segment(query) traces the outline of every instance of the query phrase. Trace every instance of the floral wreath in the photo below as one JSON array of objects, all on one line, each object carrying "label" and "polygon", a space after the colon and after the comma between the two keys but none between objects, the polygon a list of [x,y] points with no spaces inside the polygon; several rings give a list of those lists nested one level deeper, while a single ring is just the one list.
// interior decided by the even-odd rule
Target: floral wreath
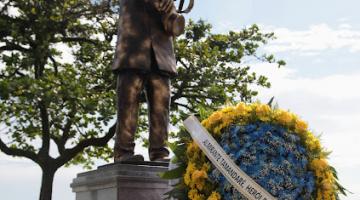
[{"label": "floral wreath", "polygon": [[[302,199],[331,200],[339,199],[339,194],[346,195],[346,189],[339,184],[336,170],[328,164],[327,157],[330,153],[321,146],[319,139],[308,128],[307,123],[294,114],[281,109],[273,108],[266,104],[254,103],[250,104],[240,103],[235,106],[228,106],[213,113],[201,122],[208,131],[219,143],[225,151],[235,162],[243,170],[270,193],[279,199]],[[163,174],[162,178],[179,180],[174,186],[173,190],[167,193],[168,196],[180,200],[195,200],[246,199],[230,185],[222,175],[212,164],[186,131],[182,128],[179,134],[180,140],[169,145],[176,155],[173,161],[178,167]]]}]

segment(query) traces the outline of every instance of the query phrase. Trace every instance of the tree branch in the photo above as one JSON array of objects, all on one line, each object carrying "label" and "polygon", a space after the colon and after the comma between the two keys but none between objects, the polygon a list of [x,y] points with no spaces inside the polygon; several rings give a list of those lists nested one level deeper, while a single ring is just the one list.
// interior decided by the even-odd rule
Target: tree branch
[{"label": "tree branch", "polygon": [[60,38],[61,42],[72,42],[85,43],[89,43],[94,45],[98,45],[98,42],[95,41],[87,38],[76,37],[72,38],[74,37],[62,37],[64,38]]},{"label": "tree branch", "polygon": [[0,48],[0,52],[5,51],[10,51],[17,50],[23,52],[29,52],[29,49],[27,49],[18,45],[10,43],[6,44],[8,45],[2,46]]},{"label": "tree branch", "polygon": [[20,75],[18,76],[23,77],[26,75],[18,70],[20,69],[14,69],[16,70],[8,75],[5,75],[5,73],[1,73],[0,76],[1,78],[5,78],[14,77],[16,75]]},{"label": "tree branch", "polygon": [[58,73],[58,64],[52,55],[49,55],[49,59],[52,61],[54,69],[56,76]]},{"label": "tree branch", "polygon": [[207,95],[191,94],[186,94],[182,95],[182,97],[194,99],[204,99],[217,100],[221,100],[223,99],[212,96]]},{"label": "tree branch", "polygon": [[196,111],[192,108],[184,104],[182,104],[177,102],[173,102],[173,105],[175,105],[183,107],[187,109],[191,112],[195,112]]},{"label": "tree branch", "polygon": [[39,163],[39,160],[36,154],[32,152],[28,151],[25,151],[21,149],[9,147],[0,139],[0,150],[6,154],[12,156],[21,157],[25,157],[37,163]]},{"label": "tree branch", "polygon": [[55,143],[58,147],[59,154],[60,154],[61,156],[62,152],[59,147],[61,147],[62,146],[60,140],[60,138],[55,136],[56,135],[51,134],[50,137]]},{"label": "tree branch", "polygon": [[[179,87],[176,93],[175,92],[171,99],[172,103],[174,103],[177,99],[182,97],[182,94],[185,88],[189,86],[187,83],[188,82],[183,81]],[[186,74],[189,74],[190,72],[190,67],[185,64],[181,59],[178,59],[178,60],[182,66],[186,69]]]},{"label": "tree branch", "polygon": [[0,12],[2,14],[6,9],[7,11],[9,4],[10,6],[11,1],[9,1],[5,3]]},{"label": "tree branch", "polygon": [[188,66],[180,59],[178,59],[178,60],[183,67],[187,70],[188,73],[190,69],[189,66]]},{"label": "tree branch", "polygon": [[67,122],[62,130],[63,130],[63,134],[60,141],[62,142],[60,142],[62,149],[63,147],[63,151],[65,148],[65,144],[66,142],[69,138],[70,134],[69,134],[71,129],[73,116],[74,115],[70,116]]},{"label": "tree branch", "polygon": [[116,127],[116,123],[108,130],[108,134],[107,132],[106,135],[100,138],[91,138],[83,140],[80,142],[74,147],[70,149],[66,149],[64,152],[64,154],[57,158],[56,161],[57,166],[61,166],[68,162],[73,158],[79,153],[83,151],[86,148],[90,146],[96,146],[98,147],[105,146],[111,138],[112,139],[115,134]]},{"label": "tree branch", "polygon": [[42,126],[42,144],[41,148],[39,152],[39,155],[48,155],[50,147],[50,132],[49,119],[48,112],[46,107],[45,102],[41,101],[40,100],[39,105],[40,114]]},{"label": "tree branch", "polygon": [[[56,143],[60,155],[62,155],[64,153],[65,149],[65,145],[70,136],[70,133],[71,127],[73,123],[72,121],[76,113],[76,109],[77,108],[73,107],[68,115],[68,118],[66,123],[63,127],[56,125],[57,128],[62,130],[62,134],[63,133],[61,137],[56,137],[51,134],[50,136],[52,140]],[[62,106],[60,107],[63,107],[63,103]]]}]

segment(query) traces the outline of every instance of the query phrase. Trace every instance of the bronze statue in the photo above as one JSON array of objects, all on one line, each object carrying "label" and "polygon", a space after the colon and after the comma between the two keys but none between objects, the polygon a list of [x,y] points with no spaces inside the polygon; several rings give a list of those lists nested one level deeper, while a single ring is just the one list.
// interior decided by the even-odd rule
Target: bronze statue
[{"label": "bronze statue", "polygon": [[150,131],[149,136],[149,156],[151,161],[160,161],[165,159],[170,154],[166,147],[166,143],[168,135],[170,96],[170,78],[176,76],[176,64],[172,41],[174,36],[181,34],[184,30],[184,26],[185,22],[183,16],[177,13],[173,0],[120,0],[120,10],[118,32],[118,38],[116,49],[115,57],[112,69],[117,75],[117,126],[114,153],[114,161],[143,161],[142,155],[134,155],[134,136],[136,131],[139,105],[139,100],[141,92],[144,88],[148,105],[149,127]]}]

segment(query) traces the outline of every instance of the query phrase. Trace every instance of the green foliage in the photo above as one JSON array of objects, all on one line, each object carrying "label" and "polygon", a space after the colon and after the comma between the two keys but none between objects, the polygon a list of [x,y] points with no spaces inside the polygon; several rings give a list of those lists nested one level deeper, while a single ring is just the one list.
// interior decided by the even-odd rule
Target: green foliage
[{"label": "green foliage", "polygon": [[[178,67],[179,75],[175,81],[172,101],[175,108],[181,107],[180,102],[181,98],[187,97],[187,106],[190,111],[196,111],[196,107],[200,105],[204,107],[211,108],[221,105],[228,100],[232,101],[236,98],[243,101],[249,102],[258,93],[249,88],[250,85],[257,85],[263,87],[270,87],[270,84],[265,76],[259,75],[250,71],[250,67],[247,63],[252,59],[261,62],[267,62],[272,63],[276,61],[273,55],[258,55],[258,49],[269,40],[274,39],[273,33],[268,33],[264,34],[260,32],[259,28],[255,25],[238,32],[231,31],[226,34],[215,34],[211,33],[211,26],[203,21],[196,23],[190,21],[184,37],[178,39],[176,45],[176,54],[179,65]],[[282,65],[284,61],[277,61]]]},{"label": "green foliage", "polygon": [[173,186],[172,190],[168,191],[170,192],[165,193],[166,198],[164,199],[169,199],[173,198],[178,199],[188,199],[187,195],[188,193],[188,189],[184,184],[183,177],[186,171],[187,166],[186,165],[188,158],[186,155],[187,149],[187,144],[192,140],[190,135],[184,127],[181,127],[179,131],[178,136],[179,140],[178,140],[173,143],[169,145],[172,151],[174,152],[175,156],[172,160],[171,162],[178,166],[174,169],[165,172],[160,176],[164,179],[175,179],[175,181],[177,181]]},{"label": "green foliage", "polygon": [[183,172],[184,172],[186,168],[185,166],[181,166],[179,167],[178,167],[174,169],[170,170],[166,172],[161,173],[160,177],[164,179],[174,179],[181,178],[183,176]]},{"label": "green foliage", "polygon": [[0,150],[6,154],[30,159],[42,168],[43,176],[40,194],[40,200],[51,200],[52,183],[54,174],[60,167],[75,164],[83,164],[87,169],[94,165],[94,159],[99,158],[110,160],[112,153],[112,147],[107,146],[108,141],[112,138],[115,132],[114,120],[115,110],[115,103],[114,78],[110,69],[113,56],[113,46],[111,42],[115,39],[117,14],[113,2],[109,0],[104,0],[96,4],[89,0],[5,0],[0,2]]},{"label": "green foliage", "polygon": [[[117,14],[113,11],[114,7],[111,1],[103,1],[99,5],[87,0],[56,0],[52,1],[38,0],[34,1],[14,0],[5,0],[0,3],[0,115],[1,138],[8,144],[2,141],[1,150],[9,155],[26,157],[37,163],[43,168],[53,167],[58,168],[70,161],[76,164],[92,165],[94,158],[102,158],[109,159],[112,148],[104,147],[97,149],[89,146],[104,146],[111,138],[114,131],[110,132],[105,128],[112,125],[115,112],[115,101],[114,80],[110,67],[113,56],[113,47],[112,43],[116,30],[116,23]],[[57,152],[50,152],[50,144],[56,144]]]}]

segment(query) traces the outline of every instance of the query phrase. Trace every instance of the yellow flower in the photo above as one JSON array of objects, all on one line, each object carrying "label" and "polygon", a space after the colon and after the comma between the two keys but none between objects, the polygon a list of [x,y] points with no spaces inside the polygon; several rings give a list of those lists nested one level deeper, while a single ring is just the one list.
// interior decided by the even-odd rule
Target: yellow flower
[{"label": "yellow flower", "polygon": [[335,181],[335,178],[332,171],[328,170],[325,174],[327,174],[324,176],[326,176],[328,181],[332,183]]},{"label": "yellow flower", "polygon": [[248,114],[251,110],[251,108],[244,103],[242,102],[238,104],[237,104],[235,108],[235,111],[240,115],[244,116],[248,115]]},{"label": "yellow flower", "polygon": [[198,190],[202,190],[204,187],[205,183],[205,179],[207,179],[207,173],[203,170],[195,170],[192,174],[191,178],[192,180],[191,185],[194,185]]},{"label": "yellow flower", "polygon": [[188,198],[191,200],[202,200],[206,199],[204,197],[204,195],[197,193],[199,192],[195,189],[191,189],[188,193]]},{"label": "yellow flower", "polygon": [[190,185],[191,181],[191,177],[193,172],[196,170],[195,164],[191,162],[189,162],[187,166],[186,171],[184,175],[184,182],[186,185]]},{"label": "yellow flower", "polygon": [[301,133],[306,132],[308,128],[308,127],[307,123],[302,120],[298,119],[296,119],[295,124],[295,131]]},{"label": "yellow flower", "polygon": [[336,200],[336,198],[334,194],[332,195],[331,196],[331,200]]},{"label": "yellow flower", "polygon": [[322,196],[323,200],[328,200],[329,198],[329,192],[327,191],[322,190]]},{"label": "yellow flower", "polygon": [[190,199],[194,199],[196,195],[197,196],[198,195],[198,191],[195,189],[191,189],[188,193],[188,198]]},{"label": "yellow flower", "polygon": [[210,163],[209,162],[205,162],[202,167],[201,170],[204,170],[206,173],[210,168]]},{"label": "yellow flower", "polygon": [[220,132],[222,128],[222,126],[218,126],[213,129],[213,133],[216,135],[220,135],[221,132]]},{"label": "yellow flower", "polygon": [[255,112],[258,118],[262,121],[270,121],[271,108],[268,105],[264,104],[255,104]]},{"label": "yellow flower", "polygon": [[283,125],[288,126],[292,123],[293,119],[293,115],[290,113],[283,110],[279,110],[281,109],[275,111],[275,118],[279,123]]},{"label": "yellow flower", "polygon": [[333,187],[332,186],[331,180],[327,179],[326,179],[322,181],[322,189],[328,191],[332,191]]},{"label": "yellow flower", "polygon": [[201,189],[202,191],[205,185],[205,180],[200,180],[196,182],[194,182],[195,187],[199,190],[201,191]]},{"label": "yellow flower", "polygon": [[305,142],[305,146],[311,151],[317,150],[321,150],[321,145],[319,139],[315,136],[309,131],[306,132],[302,134],[299,134]]},{"label": "yellow flower", "polygon": [[221,120],[223,116],[222,112],[218,111],[216,112],[214,112],[208,119],[210,124],[213,124]]},{"label": "yellow flower", "polygon": [[192,174],[192,180],[195,182],[199,180],[200,179],[206,179],[207,177],[207,173],[203,170],[195,170]]},{"label": "yellow flower", "polygon": [[320,170],[318,171],[326,170],[329,166],[326,160],[324,159],[315,159],[311,161],[310,168],[316,171]]},{"label": "yellow flower", "polygon": [[320,149],[321,148],[320,141],[317,139],[314,140],[313,139],[309,145],[310,149],[313,150]]},{"label": "yellow flower", "polygon": [[196,155],[198,154],[200,150],[198,146],[195,142],[196,141],[193,141],[187,145],[187,149],[186,152],[188,157],[191,158],[195,159],[199,156]]},{"label": "yellow flower", "polygon": [[223,113],[227,113],[232,112],[234,111],[234,107],[228,106],[230,107],[226,107],[221,110]]},{"label": "yellow flower", "polygon": [[222,123],[221,126],[224,127],[228,127],[232,122],[233,124],[233,120],[232,116],[228,115],[224,115],[222,119]]},{"label": "yellow flower", "polygon": [[207,200],[221,200],[221,198],[220,194],[216,192],[212,192],[210,196],[209,196]]},{"label": "yellow flower", "polygon": [[323,200],[321,190],[319,190],[318,189],[317,194],[316,200]]},{"label": "yellow flower", "polygon": [[202,126],[203,126],[208,129],[210,128],[210,124],[208,119],[206,119],[201,122]]}]

